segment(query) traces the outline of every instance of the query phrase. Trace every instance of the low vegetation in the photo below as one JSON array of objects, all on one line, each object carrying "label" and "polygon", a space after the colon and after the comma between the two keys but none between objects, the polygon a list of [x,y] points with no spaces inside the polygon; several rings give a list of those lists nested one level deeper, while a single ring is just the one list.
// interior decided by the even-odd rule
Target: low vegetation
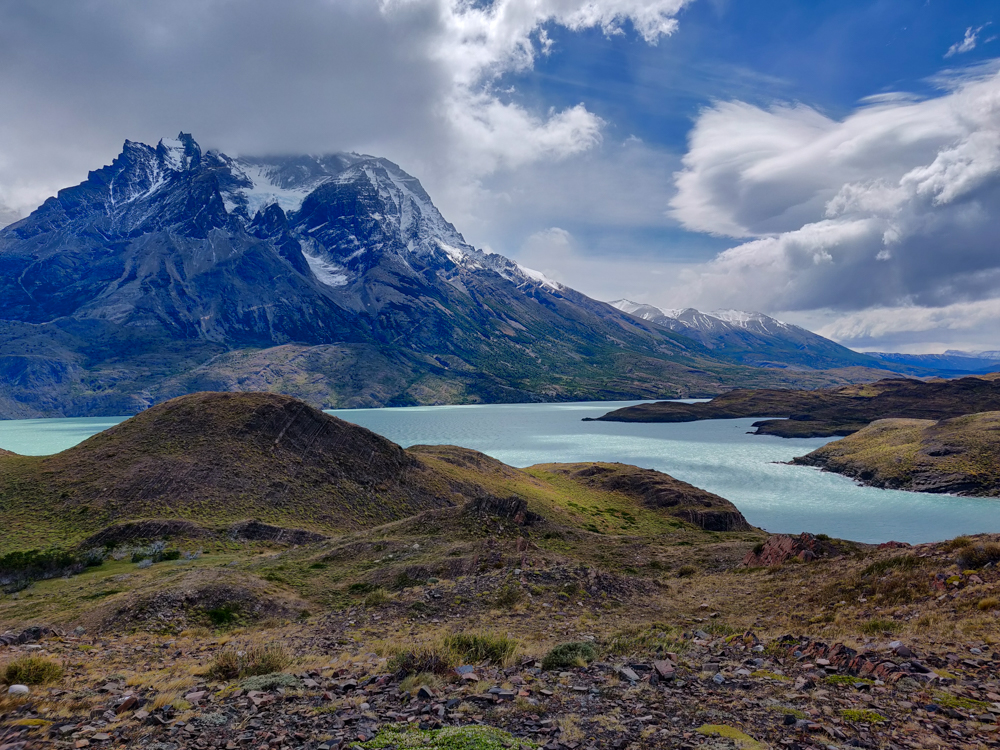
[{"label": "low vegetation", "polygon": [[208,674],[216,680],[233,680],[279,672],[287,666],[290,661],[287,651],[281,645],[260,645],[252,644],[239,649],[230,647],[219,652],[208,666]]},{"label": "low vegetation", "polygon": [[40,656],[23,656],[15,659],[7,663],[3,668],[4,681],[9,685],[15,684],[32,685],[43,685],[58,682],[63,676],[63,667],[58,663],[48,658]]},{"label": "low vegetation", "polygon": [[591,643],[585,642],[571,642],[558,645],[549,651],[542,660],[542,668],[546,670],[567,669],[574,667],[585,667],[597,657],[597,651]]}]

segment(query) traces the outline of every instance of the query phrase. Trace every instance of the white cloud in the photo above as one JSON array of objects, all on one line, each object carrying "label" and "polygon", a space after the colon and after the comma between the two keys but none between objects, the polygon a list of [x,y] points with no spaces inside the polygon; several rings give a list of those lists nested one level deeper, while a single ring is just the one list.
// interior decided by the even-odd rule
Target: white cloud
[{"label": "white cloud", "polygon": [[[951,88],[934,98],[884,97],[837,121],[801,104],[763,109],[739,102],[717,104],[701,114],[690,137],[690,147],[677,178],[678,192],[671,205],[672,214],[687,228],[747,240],[688,272],[671,293],[670,305],[731,306],[774,311],[828,308],[839,311],[964,309],[961,304],[977,304],[1000,296],[1000,87],[1000,73],[995,66],[948,78]],[[889,329],[873,325],[868,335],[888,334]],[[938,320],[932,311],[921,319]],[[849,338],[851,326],[838,334]]]},{"label": "white cloud", "polygon": [[410,0],[290,0],[281,4],[263,0],[95,0],[62,6],[3,4],[0,8],[0,69],[13,72],[0,78],[0,96],[5,110],[0,126],[0,202],[29,211],[54,190],[81,180],[87,171],[111,160],[125,138],[150,142],[184,129],[205,145],[236,153],[310,152],[351,149],[389,156],[423,179],[434,194],[444,193],[443,210],[460,214],[471,210],[465,198],[489,175],[535,163],[556,161],[585,152],[600,144],[604,123],[581,103],[561,110],[531,109],[498,90],[495,82],[506,73],[530,69],[539,57],[553,51],[547,31],[556,25],[575,31],[597,28],[610,36],[630,27],[650,45],[676,30],[676,14],[689,0]]},{"label": "white cloud", "polygon": [[976,48],[979,34],[989,23],[976,28],[970,27],[966,29],[964,37],[961,41],[954,44],[949,48],[944,57],[949,58],[955,55],[972,51]]}]

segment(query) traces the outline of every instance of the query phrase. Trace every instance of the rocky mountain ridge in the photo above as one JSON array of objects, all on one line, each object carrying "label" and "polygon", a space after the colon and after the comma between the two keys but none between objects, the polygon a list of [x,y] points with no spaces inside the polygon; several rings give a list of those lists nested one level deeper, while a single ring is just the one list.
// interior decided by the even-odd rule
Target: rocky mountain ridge
[{"label": "rocky mountain ridge", "polygon": [[502,256],[473,248],[434,206],[420,182],[386,159],[356,154],[254,158],[205,151],[184,133],[153,146],[128,141],[112,164],[92,172],[83,183],[60,191],[27,217],[0,231],[0,417],[130,414],[174,396],[201,390],[275,390],[302,397],[322,407],[691,396],[724,391],[737,383],[819,386],[872,378],[872,372],[782,374],[736,366],[694,340],[586,297]]}]

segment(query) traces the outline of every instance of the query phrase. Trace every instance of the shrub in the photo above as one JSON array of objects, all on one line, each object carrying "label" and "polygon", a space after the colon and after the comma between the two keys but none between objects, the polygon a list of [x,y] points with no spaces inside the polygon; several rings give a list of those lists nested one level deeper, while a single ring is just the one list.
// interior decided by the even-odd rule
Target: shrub
[{"label": "shrub", "polygon": [[697,568],[692,565],[684,565],[678,569],[677,576],[682,578],[694,576],[697,572]]},{"label": "shrub", "polygon": [[764,542],[759,542],[753,546],[752,550],[755,555],[760,555],[763,551],[765,546]]},{"label": "shrub", "polygon": [[364,606],[368,608],[374,608],[382,606],[389,601],[389,592],[384,588],[379,587],[372,590],[367,594],[364,600]]},{"label": "shrub", "polygon": [[584,667],[596,658],[597,654],[593,644],[586,642],[571,642],[558,645],[547,653],[542,662],[542,668],[546,670],[562,669],[572,667]]},{"label": "shrub", "polygon": [[8,684],[41,685],[58,681],[62,678],[63,670],[59,664],[48,658],[37,656],[24,656],[9,662],[4,668],[4,681]]},{"label": "shrub", "polygon": [[520,585],[514,581],[509,581],[497,590],[493,598],[493,602],[497,607],[506,608],[512,608],[521,602],[525,598],[525,594]]},{"label": "shrub", "polygon": [[423,647],[396,652],[388,661],[387,668],[401,678],[412,675],[431,673],[441,675],[449,674],[454,666],[452,654],[440,649],[428,647]]},{"label": "shrub", "polygon": [[975,569],[979,569],[984,567],[989,564],[1000,562],[1000,544],[996,543],[985,543],[987,544],[971,545],[963,548],[957,558],[960,566],[964,568]]},{"label": "shrub", "polygon": [[231,624],[237,620],[239,612],[239,606],[229,603],[227,603],[206,611],[206,615],[215,627],[223,627]]},{"label": "shrub", "polygon": [[444,638],[444,646],[451,651],[461,660],[478,663],[488,659],[493,663],[499,665],[505,665],[513,656],[519,645],[516,640],[504,635],[487,633],[457,633]]},{"label": "shrub", "polygon": [[269,675],[279,672],[287,666],[290,660],[284,648],[279,645],[252,645],[243,650],[226,649],[218,653],[209,665],[208,674],[216,679],[225,680],[261,675]]},{"label": "shrub", "polygon": [[988,597],[979,601],[977,605],[978,609],[982,611],[989,611],[995,609],[1000,608],[1000,599],[993,597]]}]

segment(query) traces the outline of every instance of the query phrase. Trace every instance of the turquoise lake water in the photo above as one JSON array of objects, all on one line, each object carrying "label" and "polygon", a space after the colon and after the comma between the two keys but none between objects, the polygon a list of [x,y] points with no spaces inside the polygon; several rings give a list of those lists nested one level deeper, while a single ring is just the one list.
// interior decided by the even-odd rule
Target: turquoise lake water
[{"label": "turquoise lake water", "polygon": [[[810,468],[780,464],[826,443],[829,439],[787,439],[747,434],[754,419],[716,420],[678,424],[640,424],[580,421],[635,402],[597,402],[593,403],[415,407],[365,410],[337,410],[330,413],[379,433],[406,447],[416,444],[453,444],[477,449],[517,468],[545,462],[618,461],[659,470],[730,499],[753,524],[773,532],[796,533],[805,530],[865,542],[899,541],[918,542],[940,540],[966,533],[1000,532],[1000,500],[968,498],[865,488],[846,478]],[[0,420],[0,447],[23,454],[42,455],[63,450],[116,423],[120,418]]]}]

